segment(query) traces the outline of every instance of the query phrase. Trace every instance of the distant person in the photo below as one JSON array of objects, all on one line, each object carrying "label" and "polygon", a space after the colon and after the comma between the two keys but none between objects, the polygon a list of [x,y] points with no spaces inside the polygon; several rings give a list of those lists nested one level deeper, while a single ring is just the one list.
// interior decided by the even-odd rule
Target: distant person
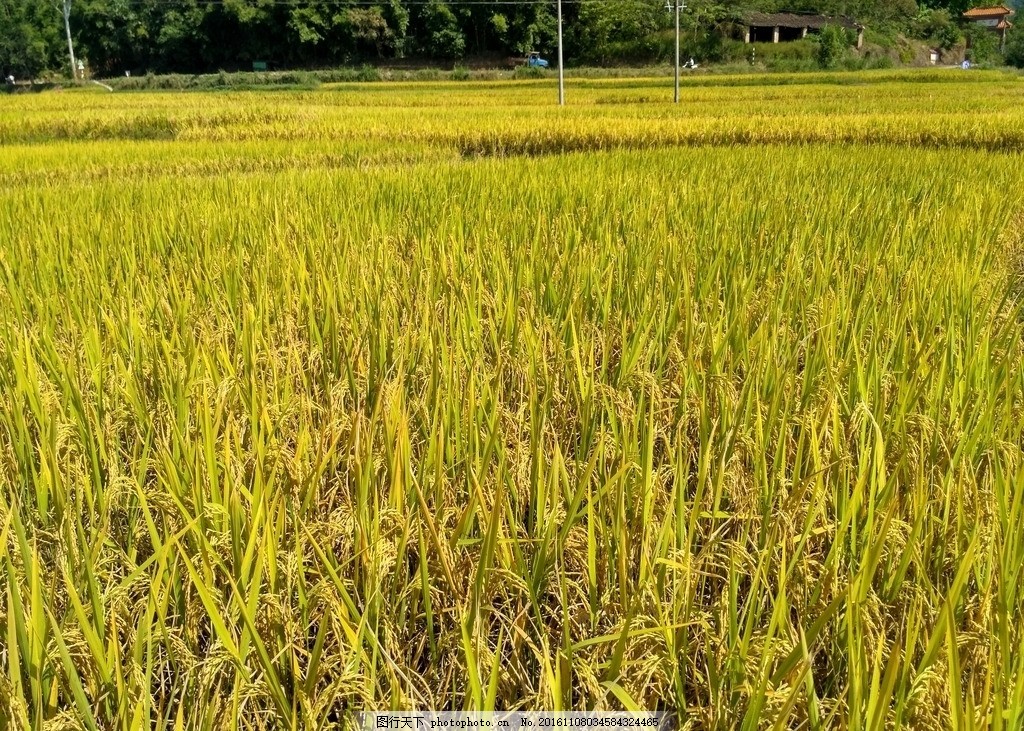
[{"label": "distant person", "polygon": [[962,64],[962,69],[966,71],[970,69],[971,67],[971,63],[970,61],[965,59]]}]

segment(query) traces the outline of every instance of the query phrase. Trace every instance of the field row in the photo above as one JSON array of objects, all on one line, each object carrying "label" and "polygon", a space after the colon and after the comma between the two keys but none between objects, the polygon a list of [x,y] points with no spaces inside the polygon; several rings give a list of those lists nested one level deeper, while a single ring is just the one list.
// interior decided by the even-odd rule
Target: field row
[{"label": "field row", "polygon": [[662,82],[590,82],[573,91],[573,105],[562,110],[553,104],[553,86],[534,83],[503,87],[491,84],[441,85],[372,85],[319,92],[177,95],[160,93],[115,95],[73,93],[0,101],[0,144],[38,144],[64,140],[299,141],[344,142],[351,141],[410,142],[443,146],[467,153],[508,154],[619,147],[770,143],[872,143],[1002,150],[1024,149],[1024,86],[1015,76],[967,75],[946,71],[916,83],[802,84],[759,87],[686,87],[681,105],[668,104],[671,90]]}]

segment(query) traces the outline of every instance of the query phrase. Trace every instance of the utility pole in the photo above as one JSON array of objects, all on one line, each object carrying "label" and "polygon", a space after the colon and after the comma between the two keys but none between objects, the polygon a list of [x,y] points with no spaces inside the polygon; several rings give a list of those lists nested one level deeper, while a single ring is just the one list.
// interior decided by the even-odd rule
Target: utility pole
[{"label": "utility pole", "polygon": [[[686,10],[685,0],[674,0],[675,28],[675,57],[674,80],[674,103],[679,103],[680,99],[680,18],[681,10]],[[666,9],[673,9],[673,0],[667,0]]]},{"label": "utility pole", "polygon": [[74,53],[70,24],[70,17],[72,0],[63,0],[62,5],[69,54],[72,74],[72,79],[77,80],[78,76],[76,59]]},{"label": "utility pole", "polygon": [[564,82],[563,59],[563,39],[562,0],[558,0],[557,5],[558,37],[558,97],[560,106],[565,106]]}]

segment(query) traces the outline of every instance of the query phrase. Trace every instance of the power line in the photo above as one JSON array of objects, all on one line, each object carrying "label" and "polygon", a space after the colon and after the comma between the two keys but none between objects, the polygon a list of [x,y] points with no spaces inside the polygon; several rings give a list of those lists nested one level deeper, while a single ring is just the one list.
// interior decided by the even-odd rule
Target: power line
[{"label": "power line", "polygon": [[[241,7],[252,9],[269,6],[336,5],[342,6],[383,7],[389,6],[389,0],[256,0],[237,2],[229,0],[121,0],[121,5],[151,6],[210,6]],[[437,4],[449,6],[529,6],[554,5],[556,0],[399,0],[400,7],[433,5]],[[658,0],[562,0],[564,4],[576,5],[629,4],[659,6]]]}]

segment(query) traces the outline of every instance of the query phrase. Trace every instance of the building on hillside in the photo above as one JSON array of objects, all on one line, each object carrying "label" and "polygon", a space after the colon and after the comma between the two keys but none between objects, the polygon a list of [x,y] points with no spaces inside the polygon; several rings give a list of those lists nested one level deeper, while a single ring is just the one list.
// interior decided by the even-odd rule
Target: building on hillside
[{"label": "building on hillside", "polygon": [[1001,48],[1005,45],[1007,31],[1014,26],[1009,19],[1016,12],[1007,6],[998,6],[972,8],[964,13],[964,18],[973,24],[984,27],[999,35]]},{"label": "building on hillside", "polygon": [[857,49],[862,48],[864,40],[864,26],[848,18],[796,13],[767,13],[753,12],[745,16],[746,29],[745,36],[745,43],[760,42],[778,43],[798,40],[819,32],[827,26],[838,26],[857,32]]}]

